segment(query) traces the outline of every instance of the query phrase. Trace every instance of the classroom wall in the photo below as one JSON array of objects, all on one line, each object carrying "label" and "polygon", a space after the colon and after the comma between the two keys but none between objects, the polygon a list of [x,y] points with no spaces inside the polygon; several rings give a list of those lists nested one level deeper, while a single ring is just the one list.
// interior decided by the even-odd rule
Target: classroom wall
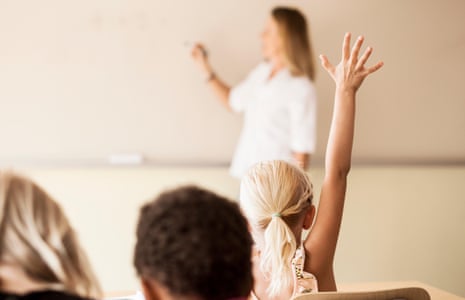
[{"label": "classroom wall", "polygon": [[[464,118],[465,94],[462,87],[465,76],[465,0],[379,0],[375,1],[357,0],[220,0],[179,0],[159,1],[137,0],[0,0],[0,7],[0,135],[3,141],[0,150],[0,166],[15,163],[36,163],[84,165],[106,163],[109,155],[116,153],[140,153],[150,162],[161,163],[226,164],[230,160],[241,129],[242,117],[225,110],[216,100],[205,84],[205,79],[190,58],[190,50],[184,42],[199,40],[207,45],[215,72],[230,85],[238,84],[261,59],[260,33],[272,7],[281,4],[298,6],[309,19],[315,54],[326,53],[333,63],[339,59],[342,37],[346,31],[366,35],[366,44],[375,48],[369,64],[382,60],[386,63],[383,69],[367,79],[358,96],[358,145],[353,154],[355,160],[366,162],[402,163],[414,161],[422,163],[465,162]],[[318,96],[317,145],[315,160],[322,161],[331,115],[334,83],[318,63],[316,86]]]},{"label": "classroom wall", "polygon": [[[338,282],[417,280],[465,297],[465,255],[465,192],[464,187],[465,167],[439,166],[354,166],[350,174],[345,212],[336,258],[335,267]],[[229,176],[226,168],[151,167],[147,168],[130,168],[24,169],[23,173],[30,175],[46,188],[61,202],[75,226],[106,291],[134,290],[138,287],[132,263],[135,227],[139,206],[164,189],[186,183],[196,183],[234,199],[238,194],[238,182]],[[310,173],[318,194],[323,178],[323,169],[315,166]]]}]

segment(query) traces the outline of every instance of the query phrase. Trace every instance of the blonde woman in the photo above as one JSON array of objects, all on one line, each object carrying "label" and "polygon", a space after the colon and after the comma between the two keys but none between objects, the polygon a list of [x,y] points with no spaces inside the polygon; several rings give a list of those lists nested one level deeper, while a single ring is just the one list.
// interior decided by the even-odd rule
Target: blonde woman
[{"label": "blonde woman", "polygon": [[33,300],[37,299],[58,300],[74,300],[96,298],[101,297],[101,291],[93,272],[83,251],[80,247],[75,233],[60,206],[41,188],[30,180],[11,173],[0,172],[0,300],[13,299]]},{"label": "blonde woman", "polygon": [[241,135],[230,168],[231,175],[241,178],[249,167],[255,163],[265,160],[280,159],[293,162],[305,168],[309,165],[310,157],[315,148],[316,96],[313,81],[315,77],[314,59],[305,17],[301,12],[295,9],[284,7],[278,7],[273,9],[261,35],[263,62],[250,72],[246,79],[232,89],[216,75],[209,63],[204,47],[198,43],[193,49],[192,56],[203,71],[208,84],[221,102],[230,110],[244,113],[244,123]]},{"label": "blonde woman", "polygon": [[[299,294],[320,291],[336,291],[336,286],[333,268],[333,262],[342,216],[346,187],[346,179],[350,169],[354,129],[355,109],[355,95],[363,80],[382,66],[381,62],[368,69],[364,66],[372,51],[369,47],[359,59],[359,53],[364,37],[359,37],[350,51],[350,34],[346,34],[343,45],[341,62],[336,66],[332,65],[325,56],[321,56],[322,64],[336,83],[334,110],[325,158],[325,176],[321,192],[317,215],[312,203],[313,187],[303,170],[283,161],[272,161],[259,163],[250,169],[241,181],[240,204],[249,221],[256,246],[256,252],[254,256],[254,272],[255,282],[253,299],[288,299]],[[303,229],[311,229],[305,241],[301,242]]]}]

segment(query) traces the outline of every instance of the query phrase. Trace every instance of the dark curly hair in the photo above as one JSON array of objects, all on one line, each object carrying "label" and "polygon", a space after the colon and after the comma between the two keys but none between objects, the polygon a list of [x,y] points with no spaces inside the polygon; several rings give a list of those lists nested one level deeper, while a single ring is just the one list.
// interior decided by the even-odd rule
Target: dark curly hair
[{"label": "dark curly hair", "polygon": [[142,207],[137,230],[137,241],[135,249],[134,264],[139,276],[145,279],[154,280],[164,286],[175,296],[199,296],[205,299],[214,300],[222,300],[230,298],[248,296],[253,286],[251,258],[252,239],[248,230],[247,222],[241,213],[237,204],[211,192],[194,186],[187,186],[162,193],[155,199]]}]

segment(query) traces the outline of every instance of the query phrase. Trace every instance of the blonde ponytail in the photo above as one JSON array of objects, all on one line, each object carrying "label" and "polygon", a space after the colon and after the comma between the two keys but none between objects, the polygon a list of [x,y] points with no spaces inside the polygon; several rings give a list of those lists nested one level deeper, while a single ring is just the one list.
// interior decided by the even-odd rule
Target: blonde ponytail
[{"label": "blonde ponytail", "polygon": [[265,230],[264,235],[264,248],[261,254],[261,263],[260,267],[264,274],[268,274],[270,281],[267,292],[270,297],[277,296],[282,291],[292,285],[293,275],[293,271],[291,267],[292,260],[296,251],[297,245],[294,234],[281,217],[273,216]]},{"label": "blonde ponytail", "polygon": [[292,228],[302,215],[303,210],[311,205],[312,186],[306,174],[296,166],[283,161],[269,161],[257,164],[249,170],[242,180],[241,184],[240,201],[242,209],[247,217],[255,236],[257,232],[263,232],[263,243],[260,247],[260,267],[262,272],[270,281],[267,291],[269,297],[276,296],[292,286],[293,280],[292,260],[296,251],[298,242]]}]

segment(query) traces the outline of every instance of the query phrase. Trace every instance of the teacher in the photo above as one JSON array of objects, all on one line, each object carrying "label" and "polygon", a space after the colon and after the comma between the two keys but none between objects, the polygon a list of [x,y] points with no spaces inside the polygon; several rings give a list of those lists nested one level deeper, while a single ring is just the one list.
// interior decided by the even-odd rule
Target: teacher
[{"label": "teacher", "polygon": [[197,43],[192,50],[192,56],[204,73],[208,84],[221,102],[230,110],[244,113],[244,122],[242,132],[232,162],[230,171],[233,176],[241,178],[248,168],[259,161],[280,159],[293,162],[303,168],[308,168],[311,155],[315,151],[316,129],[316,95],[313,83],[315,76],[314,60],[306,20],[303,14],[296,9],[284,7],[277,7],[272,10],[261,35],[263,62],[253,69],[243,81],[232,88],[218,77],[209,63],[207,53],[203,45]]}]

